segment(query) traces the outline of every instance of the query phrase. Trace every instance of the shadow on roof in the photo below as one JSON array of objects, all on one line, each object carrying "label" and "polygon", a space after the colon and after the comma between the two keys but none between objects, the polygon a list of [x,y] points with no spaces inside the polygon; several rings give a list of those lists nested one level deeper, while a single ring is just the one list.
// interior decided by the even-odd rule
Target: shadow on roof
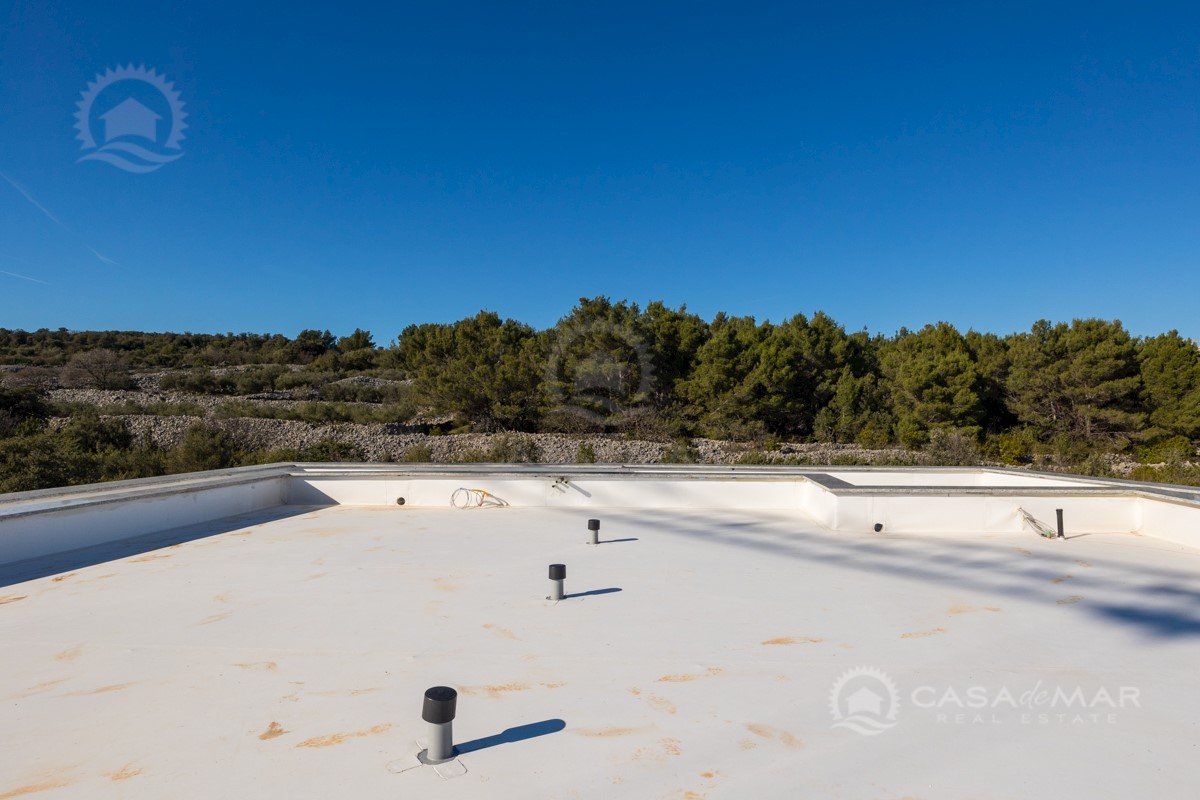
[{"label": "shadow on roof", "polygon": [[315,508],[307,506],[278,506],[271,508],[197,524],[150,533],[144,535],[0,565],[0,588],[128,557],[171,546],[214,536],[245,528],[311,512]]},{"label": "shadow on roof", "polygon": [[456,754],[461,755],[504,744],[514,743],[562,731],[566,727],[566,723],[561,719],[549,719],[538,722],[510,728],[500,733],[456,745],[454,749]]},{"label": "shadow on roof", "polygon": [[[1157,569],[1123,562],[1112,562],[1121,575],[1107,578],[1088,574],[1077,566],[1066,542],[1050,543],[1059,550],[1038,552],[1055,558],[1054,562],[1020,553],[1011,543],[999,544],[978,539],[921,538],[917,548],[909,537],[875,537],[865,534],[780,530],[782,520],[725,522],[719,518],[677,511],[666,513],[642,511],[631,517],[643,524],[653,515],[655,530],[674,535],[697,537],[712,543],[751,549],[777,556],[858,571],[901,577],[964,591],[989,592],[1043,605],[1048,613],[1089,613],[1155,638],[1200,637],[1200,575],[1182,570]],[[610,513],[607,518],[615,521],[626,514]],[[1038,547],[1037,537],[1031,536],[1028,547]],[[1063,581],[1069,579],[1069,593]]]}]

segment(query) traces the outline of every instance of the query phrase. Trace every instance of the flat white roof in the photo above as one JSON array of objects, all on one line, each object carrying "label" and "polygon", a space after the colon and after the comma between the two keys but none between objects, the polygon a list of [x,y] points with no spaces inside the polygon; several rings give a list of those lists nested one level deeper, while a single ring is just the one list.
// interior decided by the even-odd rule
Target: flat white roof
[{"label": "flat white roof", "polygon": [[[1191,797],[1198,778],[1200,623],[1200,550],[1139,534],[1074,532],[1065,542],[1013,531],[962,536],[832,531],[800,510],[731,508],[491,508],[286,505],[0,567],[0,645],[5,655],[0,680],[0,797],[335,797],[556,798],[653,797]],[[441,767],[419,766],[421,695],[435,684],[458,689],[457,760]],[[550,563],[567,564],[566,601],[548,601]],[[602,545],[587,545],[587,518],[600,518]]]}]

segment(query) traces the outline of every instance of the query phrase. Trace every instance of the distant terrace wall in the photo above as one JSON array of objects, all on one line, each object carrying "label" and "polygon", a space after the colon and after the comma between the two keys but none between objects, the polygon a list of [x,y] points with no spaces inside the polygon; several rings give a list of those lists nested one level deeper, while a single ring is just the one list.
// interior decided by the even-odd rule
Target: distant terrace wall
[{"label": "distant terrace wall", "polygon": [[796,514],[798,527],[821,527],[837,532],[874,535],[874,524],[883,525],[880,534],[981,535],[1029,532],[1017,509],[1022,508],[1053,529],[1056,509],[1064,509],[1066,535],[1140,533],[1179,545],[1200,547],[1200,492],[1101,479],[1065,479],[1025,472],[969,469],[858,468],[823,471],[814,468],[700,466],[522,465],[474,465],[454,469],[436,465],[283,464],[0,496],[0,564],[202,523],[281,505],[358,505],[403,508],[450,507],[450,497],[457,488],[483,489],[514,507],[690,509],[740,509]]}]

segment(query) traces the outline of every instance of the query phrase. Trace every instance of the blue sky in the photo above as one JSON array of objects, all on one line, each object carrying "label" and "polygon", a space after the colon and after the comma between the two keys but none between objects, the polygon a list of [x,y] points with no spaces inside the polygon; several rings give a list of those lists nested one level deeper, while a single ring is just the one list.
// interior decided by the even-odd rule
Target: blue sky
[{"label": "blue sky", "polygon": [[[539,2],[330,4],[314,9],[279,3],[18,2],[0,5],[0,173],[0,327],[282,332],[367,327],[384,343],[412,322],[453,320],[486,308],[544,328],[566,313],[581,295],[681,304],[709,319],[717,310],[775,320],[822,309],[850,329],[887,333],[940,320],[1001,334],[1026,329],[1037,318],[1116,317],[1141,336],[1172,329],[1200,339],[1200,11],[1190,5],[954,3],[912,9],[893,4]],[[174,81],[188,114],[181,158],[149,174],[132,174],[98,161],[84,161],[74,125],[77,100],[99,72],[127,63],[155,68]]]}]

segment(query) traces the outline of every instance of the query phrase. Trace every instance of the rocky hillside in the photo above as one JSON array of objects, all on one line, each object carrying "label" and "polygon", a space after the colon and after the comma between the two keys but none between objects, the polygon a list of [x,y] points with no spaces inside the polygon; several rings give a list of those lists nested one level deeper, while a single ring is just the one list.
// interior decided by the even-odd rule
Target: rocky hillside
[{"label": "rocky hillside", "polygon": [[[53,402],[91,406],[125,422],[138,441],[166,449],[177,446],[191,427],[200,421],[230,433],[243,448],[257,450],[300,450],[326,441],[354,447],[364,460],[455,462],[491,460],[517,460],[567,464],[589,459],[604,463],[648,463],[692,461],[727,465],[749,457],[765,462],[894,464],[918,462],[918,455],[899,449],[870,450],[851,445],[781,443],[768,452],[743,443],[694,438],[686,443],[629,439],[619,437],[552,434],[480,434],[431,435],[417,431],[430,425],[394,424],[319,423],[245,416],[225,417],[221,407],[250,402],[271,414],[269,409],[296,408],[312,402],[283,391],[270,396],[228,397],[159,390],[145,377],[139,390],[57,389],[49,392]],[[160,413],[106,413],[135,407],[156,408]],[[192,411],[184,414],[160,415],[165,406]],[[59,427],[67,421],[61,417],[52,423]]]}]

